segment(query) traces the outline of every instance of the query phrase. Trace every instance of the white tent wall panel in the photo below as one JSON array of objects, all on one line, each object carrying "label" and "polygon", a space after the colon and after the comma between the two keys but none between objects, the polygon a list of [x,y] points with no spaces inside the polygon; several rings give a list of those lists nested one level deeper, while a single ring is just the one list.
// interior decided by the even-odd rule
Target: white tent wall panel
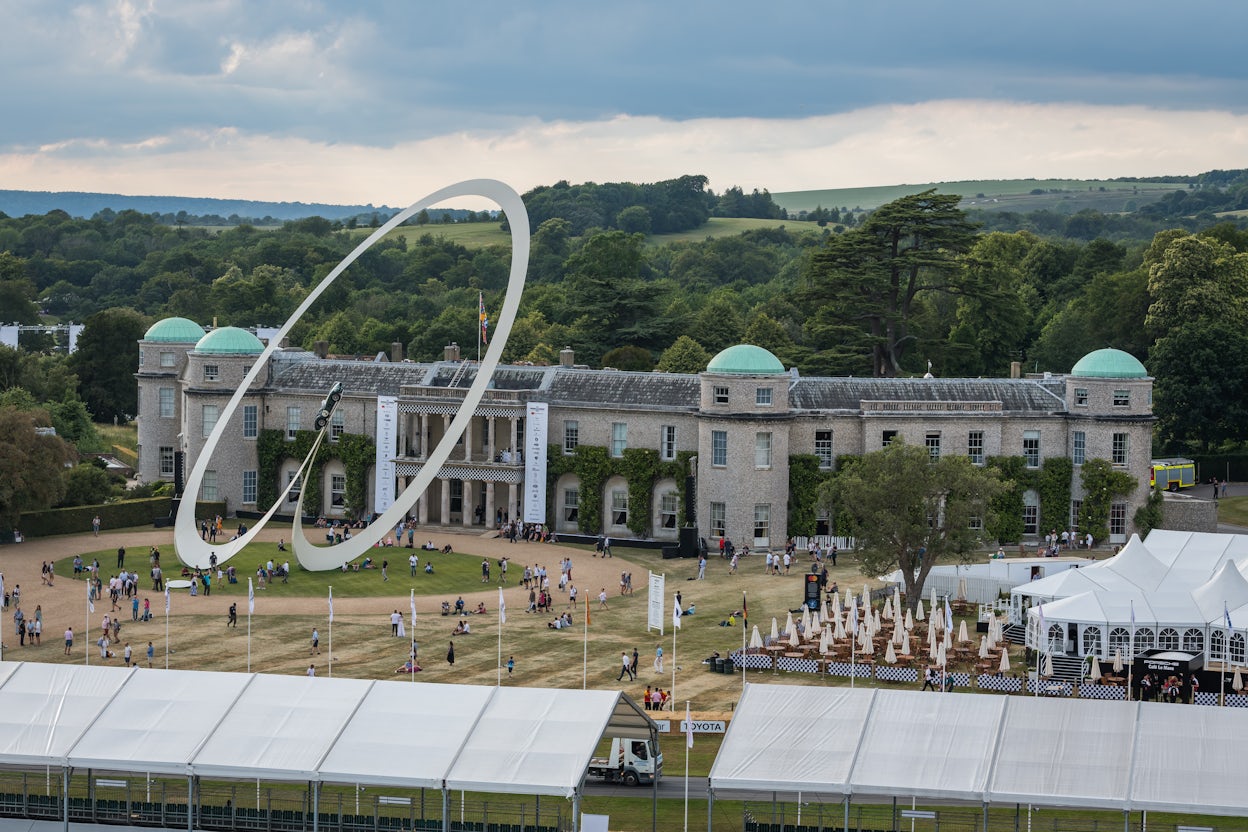
[{"label": "white tent wall panel", "polygon": [[191,762],[195,773],[202,776],[229,778],[245,777],[284,781],[304,781],[316,779],[317,767],[374,682],[348,679],[323,679],[257,674],[231,709],[232,718],[223,721]]},{"label": "white tent wall panel", "polygon": [[1243,738],[1248,735],[1248,713],[1236,708],[1178,707],[1161,703],[1141,702],[1130,790],[1131,808],[1158,811],[1202,811],[1214,814],[1240,816],[1248,815],[1248,790],[1243,786]]},{"label": "white tent wall panel", "polygon": [[891,796],[942,797],[977,801],[984,792],[1005,698],[985,695],[917,695],[911,691],[877,691],[866,725],[852,775],[852,793]]},{"label": "white tent wall panel", "polygon": [[74,767],[113,770],[128,770],[136,760],[144,760],[145,773],[187,774],[192,756],[218,728],[237,699],[254,677],[243,674],[207,674],[193,671],[171,670],[158,672],[140,672],[122,688],[68,755],[69,764]]},{"label": "white tent wall panel", "polygon": [[991,801],[1050,805],[1059,798],[1067,806],[1110,808],[1124,808],[1138,703],[1095,703],[1101,707],[1071,707],[1070,700],[1029,697],[1009,698],[988,794]]},{"label": "white tent wall panel", "polygon": [[430,683],[376,682],[319,767],[319,778],[324,781],[353,783],[362,782],[400,787],[438,789],[496,688]]},{"label": "white tent wall panel", "polygon": [[[772,788],[774,772],[784,772],[787,782],[805,794],[844,794],[873,696],[846,688],[827,689],[801,686],[762,686],[749,684],[712,768],[711,777],[725,789],[764,790]],[[765,699],[766,707],[758,712],[750,708],[752,697]],[[744,735],[740,740],[730,739],[735,731]],[[750,713],[750,720],[740,719],[742,712]]]},{"label": "white tent wall panel", "polygon": [[0,765],[60,765],[75,743],[96,721],[99,715],[135,671],[128,669],[110,667],[22,663],[4,682],[0,690]]}]

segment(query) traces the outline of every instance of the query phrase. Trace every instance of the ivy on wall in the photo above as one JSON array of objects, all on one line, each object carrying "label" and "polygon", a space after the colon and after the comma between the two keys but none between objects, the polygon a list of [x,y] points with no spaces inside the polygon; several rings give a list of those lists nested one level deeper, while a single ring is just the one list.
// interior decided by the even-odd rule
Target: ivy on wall
[{"label": "ivy on wall", "polygon": [[679,452],[675,460],[661,461],[657,451],[650,449],[626,449],[620,458],[611,457],[604,446],[579,445],[571,455],[565,455],[561,446],[549,445],[547,460],[547,493],[555,495],[559,478],[568,473],[578,477],[582,497],[578,506],[577,531],[587,534],[600,534],[604,527],[602,512],[605,484],[611,477],[620,476],[627,482],[629,498],[628,527],[637,538],[651,537],[652,509],[655,486],[662,480],[671,478],[677,483],[679,496],[678,517],[682,516],[683,508],[688,502],[686,475],[692,452]]},{"label": "ivy on wall", "polygon": [[817,515],[820,499],[820,490],[824,483],[834,478],[834,472],[820,469],[821,459],[815,455],[802,454],[789,456],[788,534],[795,537],[802,536],[813,536],[817,529]]},{"label": "ivy on wall", "polygon": [[985,463],[999,472],[999,477],[1005,488],[990,501],[990,516],[987,522],[986,529],[991,537],[1001,544],[1020,541],[1023,535],[1023,496],[1028,487],[1028,471],[1023,457],[1019,456],[988,457]]},{"label": "ivy on wall", "polygon": [[[349,513],[358,516],[367,510],[368,478],[369,467],[375,462],[375,443],[367,436],[343,433],[336,443],[323,442],[311,464],[302,484],[305,506],[313,507],[318,514],[322,503],[321,486],[323,466],[331,459],[339,459],[344,464],[346,484],[344,503]],[[285,431],[278,429],[261,430],[257,438],[257,462],[258,466],[257,505],[270,506],[278,497],[281,465],[288,458],[301,461],[308,455],[317,435],[316,431],[297,430],[294,440],[287,441]]]},{"label": "ivy on wall", "polygon": [[1044,460],[1040,472],[1032,472],[1037,481],[1035,487],[1040,499],[1040,529],[1043,534],[1045,529],[1058,531],[1068,528],[1070,522],[1071,488],[1073,462],[1067,457],[1051,457]]}]

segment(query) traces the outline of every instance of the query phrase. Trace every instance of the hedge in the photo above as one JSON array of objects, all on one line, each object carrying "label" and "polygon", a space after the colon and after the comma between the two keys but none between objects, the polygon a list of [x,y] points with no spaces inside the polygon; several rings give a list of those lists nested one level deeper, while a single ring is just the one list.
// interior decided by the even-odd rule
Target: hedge
[{"label": "hedge", "polygon": [[[165,496],[117,502],[101,505],[52,509],[44,511],[22,513],[18,527],[26,537],[40,537],[70,533],[83,533],[91,530],[93,517],[99,515],[104,530],[152,525],[156,520],[169,517],[172,509],[172,498]],[[226,507],[224,502],[202,502],[198,504],[198,515],[202,517],[225,515]]]}]

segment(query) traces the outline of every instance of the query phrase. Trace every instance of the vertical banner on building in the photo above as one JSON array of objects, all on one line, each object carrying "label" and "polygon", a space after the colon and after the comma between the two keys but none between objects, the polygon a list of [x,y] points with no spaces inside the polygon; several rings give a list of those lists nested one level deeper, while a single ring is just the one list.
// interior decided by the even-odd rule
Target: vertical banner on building
[{"label": "vertical banner on building", "polygon": [[378,396],[377,403],[376,447],[374,501],[374,511],[380,514],[389,509],[394,502],[395,496],[395,469],[393,460],[396,453],[397,443],[398,405],[397,396]]},{"label": "vertical banner on building", "polygon": [[665,574],[650,572],[649,577],[647,629],[658,628],[661,636],[664,632],[665,621],[664,610],[665,588]]},{"label": "vertical banner on building", "polygon": [[546,523],[546,475],[549,407],[547,403],[539,402],[531,402],[526,405],[524,456],[523,520],[528,523]]},{"label": "vertical banner on building", "polygon": [[13,349],[18,349],[20,330],[18,326],[14,325],[7,325],[5,326],[0,326],[0,344],[7,346]]}]

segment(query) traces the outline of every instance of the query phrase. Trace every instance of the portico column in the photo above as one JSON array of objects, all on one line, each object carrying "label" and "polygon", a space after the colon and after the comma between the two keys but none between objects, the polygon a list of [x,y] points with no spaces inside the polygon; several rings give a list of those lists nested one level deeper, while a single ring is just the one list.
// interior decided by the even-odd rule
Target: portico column
[{"label": "portico column", "polygon": [[461,525],[466,528],[471,526],[474,510],[475,512],[475,498],[472,487],[474,481],[470,480],[463,480],[461,490]]},{"label": "portico column", "polygon": [[496,528],[495,519],[495,482],[489,480],[486,484],[485,525],[486,529],[492,529]]},{"label": "portico column", "polygon": [[516,505],[517,505],[517,483],[508,483],[508,502],[506,511],[512,520],[518,520]]},{"label": "portico column", "polygon": [[493,462],[495,458],[496,434],[496,421],[495,417],[491,416],[487,418],[487,431],[485,453],[487,462]]},{"label": "portico column", "polygon": [[428,419],[428,414],[423,413],[418,414],[419,426],[419,433],[416,448],[418,457],[423,459],[426,455],[427,443]]},{"label": "portico column", "polygon": [[418,497],[417,505],[418,523],[424,525],[428,523],[428,489]]},{"label": "portico column", "polygon": [[472,462],[473,426],[475,417],[468,420],[463,437],[464,447],[464,460],[468,462]]},{"label": "portico column", "polygon": [[450,521],[450,497],[449,480],[445,479],[439,478],[439,482],[441,487],[441,514],[440,521],[441,525],[447,525]]},{"label": "portico column", "polygon": [[518,421],[515,417],[509,419],[509,432],[510,448],[512,452],[512,457],[513,465],[516,460],[516,453],[519,449],[517,445],[518,439]]}]

